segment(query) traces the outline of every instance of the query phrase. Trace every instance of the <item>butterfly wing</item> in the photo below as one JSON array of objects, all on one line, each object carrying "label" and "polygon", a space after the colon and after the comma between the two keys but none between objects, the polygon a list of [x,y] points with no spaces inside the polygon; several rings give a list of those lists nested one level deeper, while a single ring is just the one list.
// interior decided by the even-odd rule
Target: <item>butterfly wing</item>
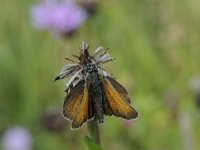
[{"label": "butterfly wing", "polygon": [[68,95],[66,97],[64,101],[63,108],[63,115],[67,118],[71,120],[73,120],[74,119],[76,114],[77,114],[79,106],[80,106],[81,100],[83,96],[84,88],[85,81],[83,80],[82,80],[76,84],[70,91]]},{"label": "butterfly wing", "polygon": [[106,79],[109,80],[109,81],[117,92],[122,96],[124,100],[126,100],[130,105],[131,103],[130,98],[129,98],[127,90],[119,83],[115,80],[112,78],[107,76]]},{"label": "butterfly wing", "polygon": [[82,123],[84,123],[88,120],[89,116],[89,94],[88,87],[88,83],[86,80],[85,84],[83,94],[80,105],[79,106],[78,111],[72,123],[72,128],[78,128],[84,124]]},{"label": "butterfly wing", "polygon": [[89,117],[89,100],[88,85],[87,81],[83,80],[82,80],[74,86],[71,90],[70,92],[65,99],[63,107],[63,115],[67,118],[71,120],[72,120],[72,129],[77,128],[83,125],[83,123],[87,121]]},{"label": "butterfly wing", "polygon": [[106,77],[102,77],[101,80],[104,88],[104,92],[106,96],[108,105],[110,110],[114,116],[121,117],[128,120],[136,118],[138,115],[137,111],[132,107],[131,107],[128,96],[127,95],[127,91],[123,88],[122,87],[118,82],[113,79],[108,78]]}]

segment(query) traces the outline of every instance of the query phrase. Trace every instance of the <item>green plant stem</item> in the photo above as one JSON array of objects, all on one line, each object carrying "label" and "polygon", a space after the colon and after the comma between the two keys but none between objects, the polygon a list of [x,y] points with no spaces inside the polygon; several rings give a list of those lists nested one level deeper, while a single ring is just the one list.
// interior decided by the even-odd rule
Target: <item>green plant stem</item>
[{"label": "green plant stem", "polygon": [[96,144],[100,145],[100,141],[99,130],[98,123],[96,119],[93,120],[89,121],[88,120],[87,124],[90,135],[92,139]]}]

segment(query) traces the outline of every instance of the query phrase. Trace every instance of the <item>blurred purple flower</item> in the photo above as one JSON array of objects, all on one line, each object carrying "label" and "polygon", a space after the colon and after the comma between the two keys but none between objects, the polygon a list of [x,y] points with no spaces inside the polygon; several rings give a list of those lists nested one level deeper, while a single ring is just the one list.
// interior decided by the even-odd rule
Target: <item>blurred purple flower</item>
[{"label": "blurred purple flower", "polygon": [[77,6],[73,0],[45,0],[43,3],[35,5],[31,9],[32,22],[34,26],[38,29],[43,30],[50,30],[57,34],[64,34],[69,33],[73,31],[81,25],[86,18],[87,16],[86,12],[84,10]]},{"label": "blurred purple flower", "polygon": [[14,127],[7,129],[7,130],[3,136],[1,140],[2,146],[3,146],[3,150],[31,150],[32,148],[32,137],[30,133],[27,129],[20,127]]}]

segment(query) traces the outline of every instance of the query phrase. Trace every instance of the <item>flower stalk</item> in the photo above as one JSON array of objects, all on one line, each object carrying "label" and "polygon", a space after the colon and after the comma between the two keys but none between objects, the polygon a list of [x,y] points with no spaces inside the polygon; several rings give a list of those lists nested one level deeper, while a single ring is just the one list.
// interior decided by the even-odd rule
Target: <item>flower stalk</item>
[{"label": "flower stalk", "polygon": [[100,145],[100,140],[99,131],[98,122],[95,118],[94,120],[91,120],[87,122],[88,129],[90,136],[95,143],[99,145]]}]

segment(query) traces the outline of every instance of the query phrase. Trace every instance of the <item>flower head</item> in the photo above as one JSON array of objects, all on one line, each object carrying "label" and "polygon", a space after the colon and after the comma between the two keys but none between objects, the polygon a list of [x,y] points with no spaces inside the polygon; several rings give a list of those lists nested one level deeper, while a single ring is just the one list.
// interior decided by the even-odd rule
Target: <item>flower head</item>
[{"label": "flower head", "polygon": [[62,68],[60,73],[59,74],[55,79],[55,81],[58,80],[63,79],[67,77],[70,77],[70,80],[67,82],[65,90],[68,94],[70,89],[70,88],[75,87],[73,86],[79,82],[79,81],[83,79],[85,75],[84,74],[86,73],[83,73],[85,68],[87,64],[91,62],[97,65],[98,69],[100,74],[111,77],[112,76],[99,65],[101,65],[105,63],[113,60],[113,59],[107,51],[107,48],[106,51],[103,47],[99,47],[94,51],[93,55],[90,55],[88,51],[89,47],[88,43],[82,42],[82,44],[80,48],[81,51],[80,56],[74,56],[79,59],[79,62],[75,62],[72,60],[68,58],[65,58],[73,62],[75,63],[73,64],[67,64]]},{"label": "flower head", "polygon": [[20,127],[14,127],[7,129],[7,130],[3,136],[2,139],[2,145],[4,150],[31,150],[32,148],[32,137],[30,133],[27,129]]},{"label": "flower head", "polygon": [[41,118],[41,125],[46,129],[51,132],[59,133],[65,129],[66,124],[66,120],[63,118],[61,113],[59,112],[61,111],[53,110],[45,110],[41,115],[40,120]]},{"label": "flower head", "polygon": [[35,27],[41,30],[50,30],[55,33],[58,34],[69,33],[73,31],[81,25],[86,18],[87,17],[86,12],[76,5],[74,1],[72,0],[59,0],[61,1],[55,0],[45,0],[43,3],[33,6],[31,10],[32,22]]}]

